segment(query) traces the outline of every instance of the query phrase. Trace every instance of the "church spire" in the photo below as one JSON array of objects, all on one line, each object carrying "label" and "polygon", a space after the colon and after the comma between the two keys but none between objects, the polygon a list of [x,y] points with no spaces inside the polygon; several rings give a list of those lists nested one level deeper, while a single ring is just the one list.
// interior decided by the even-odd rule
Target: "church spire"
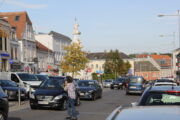
[{"label": "church spire", "polygon": [[73,27],[73,42],[79,42],[80,41],[80,37],[81,33],[78,28],[79,28],[79,25],[76,18],[75,19],[75,23]]}]

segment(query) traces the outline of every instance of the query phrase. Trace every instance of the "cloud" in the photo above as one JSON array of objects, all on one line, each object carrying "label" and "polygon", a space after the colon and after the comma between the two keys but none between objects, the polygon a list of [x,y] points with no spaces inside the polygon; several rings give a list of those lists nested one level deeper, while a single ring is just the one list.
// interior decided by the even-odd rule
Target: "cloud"
[{"label": "cloud", "polygon": [[20,7],[24,8],[33,9],[38,9],[45,8],[48,6],[45,4],[31,4],[22,2],[15,0],[7,0],[5,1],[8,5],[9,4]]}]

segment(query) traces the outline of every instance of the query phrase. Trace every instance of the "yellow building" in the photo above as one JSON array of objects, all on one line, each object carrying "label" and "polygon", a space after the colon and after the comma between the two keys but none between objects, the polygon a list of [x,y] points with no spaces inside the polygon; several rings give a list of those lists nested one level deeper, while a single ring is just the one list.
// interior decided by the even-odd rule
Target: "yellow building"
[{"label": "yellow building", "polygon": [[8,23],[8,22],[2,19],[0,19],[0,72],[9,71],[10,67],[9,61],[10,57],[10,39],[11,27]]}]

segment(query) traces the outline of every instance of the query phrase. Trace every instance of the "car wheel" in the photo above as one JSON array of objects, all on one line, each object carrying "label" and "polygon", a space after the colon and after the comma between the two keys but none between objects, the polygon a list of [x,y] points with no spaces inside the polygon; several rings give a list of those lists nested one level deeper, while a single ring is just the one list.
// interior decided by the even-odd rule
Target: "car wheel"
[{"label": "car wheel", "polygon": [[101,100],[102,96],[102,92],[99,97]]},{"label": "car wheel", "polygon": [[30,105],[30,107],[32,110],[37,109],[37,107],[33,105]]},{"label": "car wheel", "polygon": [[76,104],[74,105],[79,106],[80,106],[81,102],[80,101],[80,97],[77,97]]},{"label": "car wheel", "polygon": [[7,120],[7,114],[3,113],[5,112],[0,111],[0,120]]},{"label": "car wheel", "polygon": [[64,100],[62,106],[61,105],[61,110],[66,110],[67,108],[67,100]]}]

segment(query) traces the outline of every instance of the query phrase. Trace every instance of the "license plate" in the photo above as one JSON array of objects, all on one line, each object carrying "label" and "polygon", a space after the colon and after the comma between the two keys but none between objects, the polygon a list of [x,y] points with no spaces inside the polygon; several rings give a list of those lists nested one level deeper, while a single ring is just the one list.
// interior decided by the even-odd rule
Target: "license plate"
[{"label": "license plate", "polygon": [[50,103],[47,101],[38,101],[38,104],[42,104],[46,105]]},{"label": "license plate", "polygon": [[85,93],[80,93],[81,96],[85,95],[83,94]]},{"label": "license plate", "polygon": [[136,86],[132,86],[129,88],[136,88]]}]

